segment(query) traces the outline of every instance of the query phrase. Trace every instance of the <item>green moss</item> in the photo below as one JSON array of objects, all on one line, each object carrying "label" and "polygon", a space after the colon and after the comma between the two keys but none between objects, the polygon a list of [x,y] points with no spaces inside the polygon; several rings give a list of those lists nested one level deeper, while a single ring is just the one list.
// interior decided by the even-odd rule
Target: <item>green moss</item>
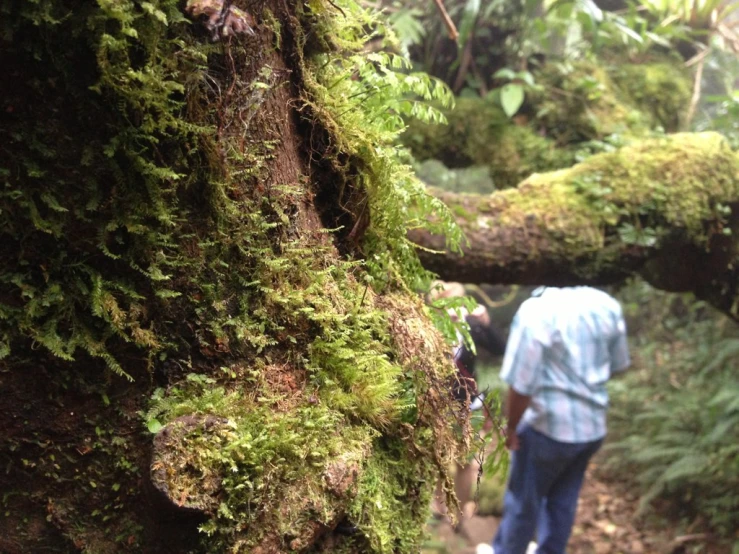
[{"label": "green moss", "polygon": [[[357,497],[349,512],[366,537],[372,551],[384,554],[415,551],[423,538],[423,524],[430,514],[431,494],[437,472],[431,459],[424,460],[417,458],[405,449],[401,442],[390,442],[384,444],[377,455],[368,462],[359,481]],[[415,485],[420,479],[430,485],[419,491]]]},{"label": "green moss", "polygon": [[652,126],[661,126],[666,132],[674,132],[679,130],[691,98],[691,81],[688,73],[683,67],[682,60],[670,62],[635,64],[620,64],[616,66],[609,72],[615,84],[624,97],[641,111],[649,116]]},{"label": "green moss", "polygon": [[471,222],[476,216],[464,207],[459,205],[455,205],[450,207],[455,216],[460,217]]},{"label": "green moss", "polygon": [[562,145],[602,139],[614,134],[636,136],[644,135],[649,129],[649,121],[637,108],[619,95],[609,74],[603,66],[595,62],[580,61],[575,63],[562,63],[548,64],[536,74],[537,83],[542,85],[542,89],[532,94],[527,100],[536,124],[546,130],[546,135],[555,138],[558,144]]},{"label": "green moss", "polygon": [[[489,226],[502,225],[525,228],[528,221],[538,222],[552,239],[552,247],[561,249],[563,256],[572,253],[582,256],[608,246],[609,241],[617,240],[644,246],[655,246],[665,233],[681,229],[699,245],[705,242],[704,220],[721,214],[721,202],[728,202],[739,194],[739,160],[722,136],[714,133],[696,134],[678,134],[665,138],[640,141],[615,152],[596,155],[569,169],[532,176],[516,189],[495,194],[487,202],[490,214],[499,214],[496,221],[486,220],[481,223]],[[617,233],[606,233],[606,228],[615,226]]]},{"label": "green moss", "polygon": [[573,163],[575,157],[571,152],[557,148],[553,141],[539,135],[529,127],[515,125],[505,116],[500,107],[488,100],[480,98],[459,98],[454,109],[445,112],[449,124],[442,126],[411,123],[401,139],[419,160],[436,159],[453,168],[474,165],[487,166],[489,174],[495,188],[500,189],[514,186],[532,173],[565,167]]},{"label": "green moss", "polygon": [[[383,300],[355,288],[356,296],[326,295],[335,308],[318,311],[311,319],[324,328],[308,350],[309,359],[300,382],[290,365],[266,365],[258,360],[255,367],[233,366],[223,370],[230,376],[226,382],[195,373],[179,386],[156,391],[146,418],[151,428],[166,427],[157,435],[154,462],[155,483],[180,505],[196,509],[211,517],[203,527],[214,547],[248,551],[269,547],[302,551],[312,540],[316,522],[330,528],[347,514],[364,534],[356,539],[367,543],[364,552],[412,552],[419,542],[433,484],[453,454],[457,433],[447,423],[455,418],[446,399],[435,394],[449,385],[450,369],[442,370],[443,346],[418,304],[398,295]],[[367,308],[362,314],[352,311],[362,292]],[[429,412],[419,411],[419,403],[428,404]]]},{"label": "green moss", "polygon": [[149,417],[155,416],[169,424],[158,437],[153,463],[156,486],[182,505],[207,513],[211,517],[202,530],[212,537],[212,545],[244,552],[271,543],[296,550],[301,540],[311,544],[311,526],[315,521],[330,527],[342,516],[354,493],[356,476],[370,450],[371,440],[377,433],[369,427],[352,424],[347,416],[326,403],[310,403],[290,385],[291,374],[284,368],[272,367],[254,373],[247,393],[243,390],[244,374],[226,386],[214,386],[216,381],[194,374],[180,387],[157,393]]},{"label": "green moss", "polygon": [[[361,49],[369,22],[359,4],[344,5],[346,18],[321,1],[267,13],[263,33],[212,45],[180,13],[180,1],[100,1],[78,9],[58,0],[15,5],[3,14],[0,59],[18,79],[3,92],[3,106],[15,114],[0,131],[5,154],[0,171],[0,357],[15,356],[37,364],[39,345],[57,356],[43,365],[71,372],[94,361],[146,384],[165,373],[171,387],[155,391],[145,420],[163,443],[153,470],[167,468],[156,480],[179,501],[208,515],[206,548],[247,552],[263,544],[276,551],[305,550],[312,524],[334,524],[348,506],[368,536],[369,551],[413,552],[419,538],[426,496],[465,441],[465,416],[444,392],[453,371],[443,342],[415,293],[430,281],[406,235],[408,228],[428,225],[430,212],[445,220],[444,229],[460,238],[447,209],[426,193],[392,142],[402,126],[395,110],[435,114],[405,100],[420,84],[438,100],[446,95],[427,78],[394,74],[404,85],[386,88],[381,81],[396,64],[390,59],[382,72],[362,54],[342,58],[332,46],[340,42],[342,53]],[[385,471],[388,485],[373,489],[365,478],[354,503],[352,486],[337,493],[330,475],[343,464],[356,465],[357,478]],[[294,151],[319,147],[309,168]],[[302,133],[285,133],[284,120],[299,119]],[[327,231],[317,221],[351,214]],[[414,503],[409,514],[398,500],[401,488]],[[328,197],[320,215],[306,198]],[[392,506],[394,511],[370,514],[379,505]],[[288,61],[291,71],[275,71],[274,65]],[[94,521],[78,506],[81,522]],[[291,167],[272,170],[278,158]]]},{"label": "green moss", "polygon": [[472,136],[470,142],[469,149],[482,159],[487,159],[491,176],[499,189],[513,187],[532,174],[570,166],[574,163],[574,154],[570,150],[556,147],[553,140],[538,135],[531,127],[510,125],[503,129],[498,143],[491,143],[481,136]]}]

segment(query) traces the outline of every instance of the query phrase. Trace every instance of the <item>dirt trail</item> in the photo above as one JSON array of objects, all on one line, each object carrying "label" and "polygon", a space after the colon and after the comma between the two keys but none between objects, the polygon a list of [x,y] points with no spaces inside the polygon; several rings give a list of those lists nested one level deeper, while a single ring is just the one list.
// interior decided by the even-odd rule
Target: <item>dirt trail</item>
[{"label": "dirt trail", "polygon": [[[697,531],[686,534],[673,529],[657,529],[636,516],[638,500],[632,493],[626,492],[620,484],[605,480],[599,471],[598,463],[593,462],[588,470],[586,480],[579,500],[577,518],[568,547],[568,554],[694,554],[729,554],[732,549],[708,541],[709,535]],[[422,554],[474,554],[478,543],[490,543],[499,523],[499,518],[491,516],[474,516],[464,522],[456,534],[448,522],[437,520],[429,524],[430,539]]]}]

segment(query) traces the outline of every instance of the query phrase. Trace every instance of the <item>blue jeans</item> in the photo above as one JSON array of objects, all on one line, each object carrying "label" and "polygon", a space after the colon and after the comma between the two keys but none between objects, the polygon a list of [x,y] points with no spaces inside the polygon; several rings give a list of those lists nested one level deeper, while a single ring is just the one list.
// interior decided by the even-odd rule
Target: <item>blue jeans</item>
[{"label": "blue jeans", "polygon": [[537,531],[538,554],[564,554],[575,517],[578,497],[588,462],[601,445],[603,439],[585,443],[565,443],[554,440],[528,426],[519,427],[520,449],[512,453],[511,470],[507,489],[504,497],[503,518],[493,542],[494,554],[524,554],[529,543]]}]

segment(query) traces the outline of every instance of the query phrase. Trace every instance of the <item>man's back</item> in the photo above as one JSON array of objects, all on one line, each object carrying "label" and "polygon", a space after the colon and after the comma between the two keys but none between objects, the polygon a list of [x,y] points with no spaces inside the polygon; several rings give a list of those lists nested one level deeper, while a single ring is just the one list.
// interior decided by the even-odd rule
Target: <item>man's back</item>
[{"label": "man's back", "polygon": [[608,401],[605,384],[613,374],[626,368],[629,364],[625,327],[621,309],[617,301],[604,292],[589,287],[549,288],[537,292],[520,307],[514,320],[501,375],[518,393],[532,397],[523,421],[547,436],[562,442],[586,442],[602,438],[606,434],[605,417]]}]

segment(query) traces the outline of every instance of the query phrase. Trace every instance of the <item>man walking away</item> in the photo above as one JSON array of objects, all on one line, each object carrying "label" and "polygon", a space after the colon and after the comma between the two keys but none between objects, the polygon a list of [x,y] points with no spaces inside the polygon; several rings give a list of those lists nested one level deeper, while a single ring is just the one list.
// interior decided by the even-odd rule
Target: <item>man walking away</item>
[{"label": "man walking away", "polygon": [[504,499],[503,519],[493,542],[494,554],[524,554],[536,532],[538,542],[537,554],[564,554],[575,516],[579,494],[588,462],[601,445],[606,433],[606,414],[608,403],[606,384],[611,376],[626,369],[630,363],[624,318],[619,303],[605,292],[589,287],[555,288],[547,287],[536,291],[518,310],[513,322],[500,375],[509,385],[507,408],[508,423],[506,443],[512,454],[510,476]]}]

